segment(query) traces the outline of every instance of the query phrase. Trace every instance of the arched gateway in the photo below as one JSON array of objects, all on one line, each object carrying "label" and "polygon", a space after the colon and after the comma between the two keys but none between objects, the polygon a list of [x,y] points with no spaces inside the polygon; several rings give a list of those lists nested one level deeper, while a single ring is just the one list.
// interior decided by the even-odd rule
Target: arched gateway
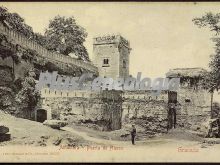
[{"label": "arched gateway", "polygon": [[35,121],[42,122],[44,122],[46,120],[50,120],[51,118],[51,108],[47,106],[43,106],[41,107],[37,107],[35,110]]}]

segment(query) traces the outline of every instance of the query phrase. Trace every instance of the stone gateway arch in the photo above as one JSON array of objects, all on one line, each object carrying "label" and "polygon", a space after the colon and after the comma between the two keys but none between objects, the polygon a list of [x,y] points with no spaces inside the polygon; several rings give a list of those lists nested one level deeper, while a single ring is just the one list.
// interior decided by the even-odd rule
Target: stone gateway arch
[{"label": "stone gateway arch", "polygon": [[35,111],[34,115],[35,117],[35,121],[42,122],[42,124],[45,120],[49,120],[52,119],[51,108],[48,106],[43,105],[43,106],[36,107],[34,113]]}]

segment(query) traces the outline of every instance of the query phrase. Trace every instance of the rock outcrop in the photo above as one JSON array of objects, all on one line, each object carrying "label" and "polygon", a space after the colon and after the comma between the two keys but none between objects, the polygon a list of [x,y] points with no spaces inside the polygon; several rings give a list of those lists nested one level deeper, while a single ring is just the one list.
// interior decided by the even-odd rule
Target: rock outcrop
[{"label": "rock outcrop", "polygon": [[1,124],[0,125],[0,142],[6,141],[11,139],[9,138],[11,137],[9,132],[9,128]]},{"label": "rock outcrop", "polygon": [[52,128],[56,129],[60,129],[60,127],[63,127],[67,125],[68,123],[66,121],[58,120],[46,120],[46,122],[45,120],[43,124],[51,127]]}]

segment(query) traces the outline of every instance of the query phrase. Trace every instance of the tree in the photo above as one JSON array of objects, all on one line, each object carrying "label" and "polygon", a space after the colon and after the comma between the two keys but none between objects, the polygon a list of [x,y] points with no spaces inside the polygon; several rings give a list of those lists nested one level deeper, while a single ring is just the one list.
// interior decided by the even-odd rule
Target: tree
[{"label": "tree", "polygon": [[84,43],[87,36],[85,29],[80,26],[76,24],[74,17],[67,18],[59,16],[57,16],[52,20],[50,20],[49,26],[46,30],[45,35],[47,42],[46,46],[48,50],[57,51],[62,54],[67,55],[71,53],[75,53],[78,57],[85,61],[89,61],[89,58],[87,50],[83,44]]},{"label": "tree", "polygon": [[213,105],[213,109],[212,114],[211,114],[213,118],[215,118],[219,117],[220,111],[220,104],[218,102],[214,102]]},{"label": "tree", "polygon": [[209,27],[211,31],[214,31],[216,36],[217,35],[218,35],[220,31],[220,23],[219,25],[220,17],[220,13],[214,14],[210,12],[208,13],[207,13],[203,16],[200,18],[194,18],[193,21],[195,24],[196,25],[200,28],[203,27]]},{"label": "tree", "polygon": [[210,74],[206,76],[209,81],[209,89],[213,91],[216,90],[218,90],[220,87],[220,40],[219,36],[220,28],[220,13],[215,14],[208,12],[210,13],[208,13],[200,18],[194,18],[193,21],[199,28],[203,27],[207,27],[212,31],[214,32],[216,37],[211,39],[215,42],[215,54],[213,55],[211,55],[211,59],[209,65],[209,66],[211,70]]},{"label": "tree", "polygon": [[212,94],[211,99],[211,109],[212,111],[213,94],[214,90],[218,90],[220,87],[220,40],[219,36],[220,28],[220,13],[215,14],[208,12],[210,13],[206,13],[205,15],[200,18],[194,18],[193,20],[194,24],[198,26],[199,28],[203,27],[207,27],[212,31],[214,32],[216,37],[212,39],[215,43],[215,54],[213,55],[211,55],[211,61],[209,62],[209,66],[211,70],[209,73],[210,74],[205,75],[205,79],[203,79],[207,82],[205,82],[206,86]]}]

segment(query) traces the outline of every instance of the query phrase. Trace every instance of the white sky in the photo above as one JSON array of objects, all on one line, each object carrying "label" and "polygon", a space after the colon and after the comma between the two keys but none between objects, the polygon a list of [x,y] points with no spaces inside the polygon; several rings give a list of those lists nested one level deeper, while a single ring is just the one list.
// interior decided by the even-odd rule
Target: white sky
[{"label": "white sky", "polygon": [[85,45],[88,50],[90,58],[92,58],[92,38],[98,36],[108,34],[115,34],[119,33],[131,42],[130,43],[132,49],[130,57],[130,74],[136,77],[137,72],[142,72],[143,76],[154,78],[157,77],[165,77],[165,74],[169,69],[179,67],[202,67],[207,69],[210,58],[209,56],[214,52],[214,45],[210,39],[214,35],[207,29],[200,29],[192,23],[192,18],[199,17],[210,11],[214,13],[220,12],[220,3],[163,3],[139,3],[135,2],[119,3],[107,2],[101,3],[93,2],[45,2],[21,2],[17,3],[7,2],[1,2],[0,5],[7,7],[10,12],[16,12],[23,17],[28,25],[32,26],[35,32],[39,32],[43,34],[46,27],[48,26],[49,20],[57,15],[66,16],[74,16],[78,24],[85,28],[88,33],[88,37],[86,41]]}]

